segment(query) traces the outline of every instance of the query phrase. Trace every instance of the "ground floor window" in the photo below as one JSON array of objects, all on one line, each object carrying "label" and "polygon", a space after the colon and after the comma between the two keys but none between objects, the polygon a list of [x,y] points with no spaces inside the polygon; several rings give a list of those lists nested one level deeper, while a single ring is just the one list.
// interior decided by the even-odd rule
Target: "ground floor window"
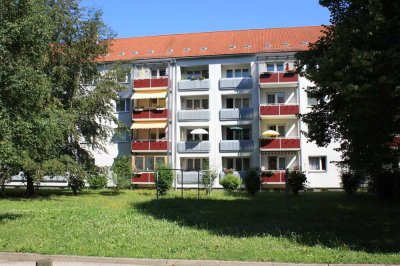
[{"label": "ground floor window", "polygon": [[154,171],[155,168],[157,164],[164,164],[166,163],[166,159],[165,156],[135,156],[133,157],[134,163],[135,168],[134,166],[135,171]]},{"label": "ground floor window", "polygon": [[250,158],[226,158],[225,161],[225,167],[222,168],[230,169],[234,169],[237,171],[247,171],[250,167]]},{"label": "ground floor window", "polygon": [[208,170],[209,168],[209,159],[207,158],[189,158],[185,160],[185,164],[182,168],[186,170],[187,171],[191,171]]},{"label": "ground floor window", "polygon": [[326,156],[310,156],[309,159],[309,170],[320,171],[326,171]]}]

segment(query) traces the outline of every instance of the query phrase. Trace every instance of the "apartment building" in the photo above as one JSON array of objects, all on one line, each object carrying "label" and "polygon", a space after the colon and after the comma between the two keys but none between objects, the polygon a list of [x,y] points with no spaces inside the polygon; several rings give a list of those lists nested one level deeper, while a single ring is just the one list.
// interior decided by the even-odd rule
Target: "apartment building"
[{"label": "apartment building", "polygon": [[117,129],[110,143],[108,153],[96,152],[95,157],[97,165],[110,166],[117,155],[132,156],[133,171],[132,180],[133,185],[154,185],[154,168],[157,163],[170,163],[173,168],[186,170],[177,173],[176,184],[181,186],[182,174],[185,188],[197,185],[198,170],[216,170],[219,174],[214,186],[219,187],[219,181],[229,169],[243,178],[251,166],[274,172],[273,176],[263,178],[264,187],[282,187],[285,181],[284,172],[286,168],[303,170],[306,174],[311,188],[336,188],[341,186],[338,170],[334,163],[340,159],[340,154],[333,149],[338,145],[333,143],[327,147],[321,148],[308,141],[300,132],[307,131],[307,125],[300,121],[296,114],[308,112],[316,100],[307,96],[305,88],[312,83],[294,72],[294,56],[296,52],[308,49],[308,44],[316,41],[321,34],[322,27],[300,27],[197,33],[114,39],[110,54],[98,61],[103,66],[111,62],[121,61],[131,70],[124,81],[128,89],[120,94],[120,99],[116,104],[116,114],[131,130]]}]

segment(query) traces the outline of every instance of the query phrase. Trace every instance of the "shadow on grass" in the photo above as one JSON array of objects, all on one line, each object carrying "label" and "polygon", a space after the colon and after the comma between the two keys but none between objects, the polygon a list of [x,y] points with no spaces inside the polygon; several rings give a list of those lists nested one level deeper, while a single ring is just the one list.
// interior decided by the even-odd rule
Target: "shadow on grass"
[{"label": "shadow on grass", "polygon": [[117,196],[121,194],[125,194],[124,193],[123,191],[107,190],[108,191],[100,191],[99,194],[105,196]]},{"label": "shadow on grass", "polygon": [[209,231],[217,235],[226,235],[236,237],[269,236],[286,238],[292,241],[311,246],[320,245],[332,248],[339,248],[372,253],[380,252],[385,253],[400,252],[400,212],[398,207],[378,200],[374,197],[369,195],[362,195],[355,197],[349,197],[339,193],[306,193],[296,198],[290,197],[288,207],[285,203],[284,193],[263,193],[254,198],[222,199],[193,199],[167,198],[134,204],[132,206],[141,212],[159,219],[166,219],[187,226]]},{"label": "shadow on grass", "polygon": [[37,201],[55,199],[59,196],[75,196],[91,194],[91,192],[87,190],[85,190],[81,191],[78,195],[74,195],[72,191],[73,190],[71,190],[67,188],[63,189],[41,188],[39,189],[35,188],[35,195],[31,197],[27,197],[25,194],[26,189],[22,188],[12,188],[10,189],[6,189],[4,194],[0,196],[0,199],[5,199],[13,201],[33,200]]},{"label": "shadow on grass", "polygon": [[15,220],[23,216],[22,215],[22,214],[15,213],[11,213],[7,212],[9,213],[0,213],[0,223],[10,220]]}]

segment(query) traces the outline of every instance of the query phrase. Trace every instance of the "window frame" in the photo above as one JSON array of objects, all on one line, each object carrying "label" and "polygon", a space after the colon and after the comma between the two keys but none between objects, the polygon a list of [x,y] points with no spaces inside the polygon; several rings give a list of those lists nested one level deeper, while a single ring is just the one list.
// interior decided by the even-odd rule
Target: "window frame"
[{"label": "window frame", "polygon": [[[311,172],[327,172],[328,165],[327,162],[327,156],[325,155],[318,155],[316,156],[308,156],[308,171]],[[311,167],[310,158],[314,158],[313,159],[317,158],[318,160],[319,165],[319,169],[311,169]],[[323,169],[323,166],[325,166],[325,169]]]},{"label": "window frame", "polygon": [[[225,70],[225,78],[241,78],[250,77],[250,69],[248,68],[230,68]],[[228,77],[228,71],[231,72],[232,77]],[[247,76],[243,76],[245,75],[243,73],[246,71],[247,72]],[[236,74],[239,73],[238,75]]]}]

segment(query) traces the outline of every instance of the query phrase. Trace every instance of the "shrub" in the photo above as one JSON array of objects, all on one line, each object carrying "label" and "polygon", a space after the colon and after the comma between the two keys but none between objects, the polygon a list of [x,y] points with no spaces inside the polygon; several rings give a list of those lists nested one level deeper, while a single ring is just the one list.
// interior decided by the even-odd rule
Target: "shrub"
[{"label": "shrub", "polygon": [[341,184],[343,188],[348,195],[350,195],[354,194],[363,182],[364,180],[361,175],[351,171],[346,171],[341,173],[341,180],[342,180]]},{"label": "shrub", "polygon": [[90,188],[95,189],[101,189],[106,187],[107,185],[108,179],[106,175],[102,174],[92,174],[87,177],[87,181],[89,185]]},{"label": "shrub", "polygon": [[171,189],[173,182],[173,171],[170,169],[173,168],[169,165],[164,164],[160,164],[156,166],[156,175],[158,172],[158,177],[157,188],[156,186],[157,192],[161,195],[166,195],[169,189],[170,190]]},{"label": "shrub", "polygon": [[380,198],[385,199],[396,199],[400,198],[400,172],[396,171],[383,171],[380,173],[375,173],[370,177],[369,186],[370,191],[377,193]]},{"label": "shrub", "polygon": [[224,176],[220,182],[220,183],[226,191],[231,192],[235,191],[236,190],[240,187],[241,183],[240,177],[233,174],[228,174]]},{"label": "shrub", "polygon": [[131,184],[132,169],[131,158],[130,156],[122,156],[114,159],[114,162],[111,168],[112,172],[112,178],[114,185],[115,185],[114,190],[118,191],[121,189],[125,188],[129,188]]},{"label": "shrub", "polygon": [[208,195],[211,193],[213,184],[218,175],[218,173],[214,170],[206,170],[202,172],[202,184],[205,188],[207,196]]},{"label": "shrub", "polygon": [[288,183],[288,187],[291,191],[293,194],[297,196],[299,191],[302,190],[304,190],[306,187],[307,180],[306,176],[302,171],[298,170],[294,170],[289,172]]},{"label": "shrub", "polygon": [[261,182],[259,171],[255,168],[250,168],[247,172],[247,174],[244,180],[244,185],[246,190],[248,194],[253,195],[254,195],[258,192],[260,188]]}]

